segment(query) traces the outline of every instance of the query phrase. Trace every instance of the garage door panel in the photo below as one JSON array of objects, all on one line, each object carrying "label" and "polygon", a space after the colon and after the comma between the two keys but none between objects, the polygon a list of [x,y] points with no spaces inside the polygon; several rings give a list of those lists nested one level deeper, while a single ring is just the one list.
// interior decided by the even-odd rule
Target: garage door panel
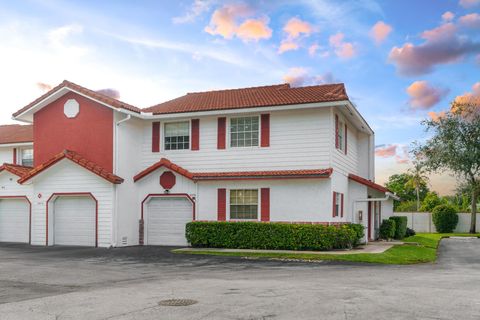
[{"label": "garage door panel", "polygon": [[192,220],[192,204],[188,199],[182,198],[158,198],[153,198],[147,203],[146,228],[146,245],[172,245],[181,246],[188,245],[185,236],[185,225]]},{"label": "garage door panel", "polygon": [[12,242],[29,243],[30,216],[30,210],[29,203],[24,199],[0,199],[0,242]]},{"label": "garage door panel", "polygon": [[59,245],[86,246],[95,246],[95,223],[96,208],[95,201],[90,197],[73,197],[70,196],[66,197],[58,197],[54,203],[54,244]]}]

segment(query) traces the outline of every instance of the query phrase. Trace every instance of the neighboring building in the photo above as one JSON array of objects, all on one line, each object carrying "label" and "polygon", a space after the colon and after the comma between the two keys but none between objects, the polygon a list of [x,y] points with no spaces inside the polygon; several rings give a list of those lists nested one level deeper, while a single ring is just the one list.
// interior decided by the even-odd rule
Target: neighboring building
[{"label": "neighboring building", "polygon": [[[380,220],[392,215],[392,196],[386,188],[374,183],[374,133],[348,98],[343,84],[334,84],[292,88],[287,84],[239,89],[192,93],[146,109],[141,109],[72,83],[64,82],[14,114],[16,120],[33,123],[33,169],[29,167],[25,150],[32,146],[32,140],[5,143],[6,164],[0,168],[0,241],[17,241],[40,245],[126,246],[131,245],[186,245],[185,224],[191,220],[287,222],[337,224],[353,222],[365,224],[368,239],[376,238]],[[18,132],[29,126],[16,126]]]}]

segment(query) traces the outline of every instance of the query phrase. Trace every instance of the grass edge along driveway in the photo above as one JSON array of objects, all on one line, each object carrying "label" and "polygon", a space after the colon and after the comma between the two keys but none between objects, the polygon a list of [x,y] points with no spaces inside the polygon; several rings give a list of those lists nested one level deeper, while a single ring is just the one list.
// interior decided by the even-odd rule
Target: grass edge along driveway
[{"label": "grass edge along driveway", "polygon": [[329,260],[387,264],[400,264],[398,265],[434,262],[437,257],[437,250],[441,239],[446,237],[459,236],[464,236],[469,237],[473,236],[480,237],[480,234],[450,233],[452,234],[426,233],[421,233],[404,239],[405,244],[401,245],[396,245],[382,253],[363,253],[338,255],[324,254],[290,253],[271,253],[249,252],[233,252],[211,251],[179,251],[173,250],[172,252],[179,254],[219,255],[220,256],[236,256],[263,259],[288,259],[312,261],[319,260]]}]

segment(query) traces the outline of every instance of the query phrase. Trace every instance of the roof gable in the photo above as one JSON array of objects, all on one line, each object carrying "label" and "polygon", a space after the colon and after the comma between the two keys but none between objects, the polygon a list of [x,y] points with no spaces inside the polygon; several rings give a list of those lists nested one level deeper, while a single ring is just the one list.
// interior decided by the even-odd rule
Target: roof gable
[{"label": "roof gable", "polygon": [[371,181],[361,177],[353,174],[349,174],[348,178],[359,183],[376,190],[382,192],[391,192],[391,191],[383,186],[382,186]]},{"label": "roof gable", "polygon": [[7,171],[11,173],[20,177],[22,177],[26,175],[30,171],[34,168],[30,167],[29,167],[18,165],[5,163],[1,166],[0,167],[0,172]]},{"label": "roof gable", "polygon": [[262,107],[301,104],[340,101],[349,100],[343,83],[338,84],[330,84],[302,87],[292,87],[288,84],[246,88],[201,92],[189,93],[181,97],[141,110],[144,112],[152,113],[155,115],[163,114],[218,110]]},{"label": "roof gable", "polygon": [[67,91],[72,91],[105,105],[107,105],[115,109],[128,111],[136,113],[140,113],[141,109],[113,98],[106,95],[86,88],[71,82],[64,80],[63,82],[46,93],[13,114],[12,116],[16,118],[32,110],[40,108],[64,95]]},{"label": "roof gable", "polygon": [[68,150],[64,150],[64,151],[56,155],[47,161],[32,169],[25,175],[18,180],[19,183],[23,183],[27,181],[64,159],[67,159],[73,162],[97,175],[110,182],[114,184],[118,184],[123,183],[124,179],[113,174],[102,167],[91,161],[85,158],[79,154],[73,151]]}]

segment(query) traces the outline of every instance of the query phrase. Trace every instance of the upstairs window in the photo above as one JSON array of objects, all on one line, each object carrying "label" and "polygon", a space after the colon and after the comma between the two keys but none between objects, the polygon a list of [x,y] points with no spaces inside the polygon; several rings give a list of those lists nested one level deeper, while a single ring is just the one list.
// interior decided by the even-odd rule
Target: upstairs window
[{"label": "upstairs window", "polygon": [[244,147],[259,146],[259,117],[240,117],[238,118],[230,118],[230,147]]},{"label": "upstairs window", "polygon": [[345,149],[345,135],[344,130],[345,126],[343,122],[339,121],[338,126],[338,138],[337,136],[338,142],[338,149],[344,151]]},{"label": "upstairs window", "polygon": [[33,167],[33,149],[22,149],[21,152],[21,165],[24,166]]},{"label": "upstairs window", "polygon": [[254,189],[246,190],[230,190],[230,219],[237,220],[258,220],[258,190]]},{"label": "upstairs window", "polygon": [[190,148],[190,138],[189,121],[185,121],[182,122],[165,123],[164,128],[165,144],[165,150],[184,150]]}]

